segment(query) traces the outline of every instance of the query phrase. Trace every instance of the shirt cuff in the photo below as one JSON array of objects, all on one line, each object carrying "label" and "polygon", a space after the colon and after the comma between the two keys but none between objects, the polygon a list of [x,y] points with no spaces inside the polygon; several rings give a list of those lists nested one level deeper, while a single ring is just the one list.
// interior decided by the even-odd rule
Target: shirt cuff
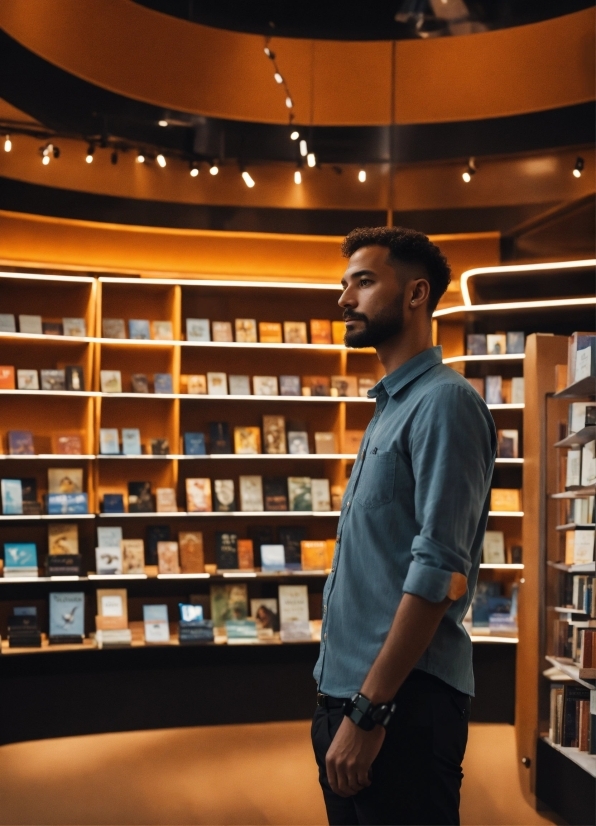
[{"label": "shirt cuff", "polygon": [[403,587],[403,592],[419,596],[433,603],[441,603],[446,597],[455,602],[467,592],[467,578],[461,573],[448,571],[426,565],[413,560],[410,565]]}]

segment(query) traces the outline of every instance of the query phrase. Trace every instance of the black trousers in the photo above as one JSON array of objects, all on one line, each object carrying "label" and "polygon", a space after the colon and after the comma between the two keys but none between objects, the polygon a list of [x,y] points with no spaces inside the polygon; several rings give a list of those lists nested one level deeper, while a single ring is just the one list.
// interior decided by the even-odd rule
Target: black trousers
[{"label": "black trousers", "polygon": [[325,770],[325,756],[343,718],[341,707],[330,708],[317,707],[312,726],[312,739],[329,822],[333,826],[391,824],[444,826],[459,823],[460,786],[463,775],[461,768],[467,741],[470,697],[452,688],[439,679],[415,669],[408,677],[396,696],[397,710],[388,728],[381,750],[372,765],[372,784],[353,796],[345,798],[334,793],[330,787]]}]

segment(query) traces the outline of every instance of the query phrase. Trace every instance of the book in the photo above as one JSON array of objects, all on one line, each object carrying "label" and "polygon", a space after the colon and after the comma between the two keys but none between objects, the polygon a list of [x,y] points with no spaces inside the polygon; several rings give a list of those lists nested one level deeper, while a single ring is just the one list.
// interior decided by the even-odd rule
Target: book
[{"label": "book", "polygon": [[16,322],[14,314],[0,313],[0,332],[5,332],[12,333],[16,332]]},{"label": "book", "polygon": [[511,380],[511,403],[516,404],[523,404],[525,400],[525,392],[524,377],[513,377]]},{"label": "book", "polygon": [[201,512],[210,512],[213,510],[212,505],[211,480],[207,478],[187,478],[185,483],[187,506],[187,511],[192,513]]},{"label": "book", "polygon": [[252,343],[257,342],[257,324],[255,319],[235,319],[235,334],[237,342]]},{"label": "book", "polygon": [[279,539],[284,547],[286,567],[292,570],[299,570],[301,567],[301,543],[306,539],[307,533],[306,529],[301,526],[287,526],[279,528]]},{"label": "book", "polygon": [[167,643],[170,639],[170,634],[168,618],[168,610],[167,605],[146,605],[143,605],[143,616],[144,638],[145,643],[150,644]]},{"label": "book", "polygon": [[485,355],[488,353],[487,344],[487,336],[483,334],[468,334],[466,338],[466,355]]},{"label": "book", "polygon": [[216,479],[213,483],[213,508],[215,512],[232,512],[236,511],[235,490],[233,479]]},{"label": "book", "polygon": [[253,543],[253,548],[255,563],[255,565],[260,566],[261,556],[261,548],[263,544],[273,544],[275,541],[275,534],[271,525],[249,525],[247,528],[247,535]]},{"label": "book", "polygon": [[492,511],[511,512],[521,511],[521,490],[515,489],[491,488],[490,508]]},{"label": "book", "polygon": [[331,394],[341,397],[358,397],[358,381],[356,377],[352,376],[331,376]]},{"label": "book", "polygon": [[568,343],[567,385],[570,386],[574,384],[576,380],[575,376],[576,360],[577,351],[589,347],[594,334],[593,332],[575,332],[569,337]]},{"label": "book", "polygon": [[305,640],[310,640],[311,636],[309,620],[308,590],[306,585],[280,585],[278,591],[280,624],[282,641]]},{"label": "book", "polygon": [[578,348],[576,352],[575,369],[575,383],[583,379],[595,376],[596,372],[596,336],[593,336],[589,341],[588,347]]},{"label": "book", "polygon": [[53,453],[63,455],[81,455],[83,451],[83,442],[81,434],[77,433],[57,433],[52,435]]},{"label": "book", "polygon": [[82,367],[74,365],[76,366],[66,366],[65,371],[65,385],[67,390],[74,391],[76,392],[85,390],[84,371]]},{"label": "book", "polygon": [[251,395],[250,377],[247,375],[229,375],[229,395]]},{"label": "book", "polygon": [[227,621],[242,620],[246,619],[248,615],[248,609],[247,588],[246,584],[236,583],[232,585],[212,585],[210,589],[211,615],[214,626],[222,629]]},{"label": "book", "polygon": [[118,319],[104,318],[102,321],[102,334],[103,338],[121,339],[127,338],[126,333],[126,328],[124,319]]},{"label": "book", "polygon": [[518,447],[519,437],[519,432],[515,429],[501,429],[497,431],[498,440],[497,445],[497,456],[504,459],[519,458],[519,451]]},{"label": "book", "polygon": [[210,331],[210,323],[208,319],[202,319],[186,318],[186,337],[187,341],[203,342],[207,342],[211,340]]},{"label": "book", "polygon": [[312,344],[332,344],[331,325],[330,320],[320,319],[310,319],[310,336]]},{"label": "book", "polygon": [[311,479],[312,510],[315,512],[323,512],[331,510],[331,506],[330,487],[328,479]]},{"label": "book", "polygon": [[288,511],[287,480],[283,477],[265,477],[263,482],[264,502],[264,509],[268,511]]},{"label": "book", "polygon": [[278,384],[278,380],[276,376],[253,376],[253,391],[254,395],[269,396],[275,396],[279,395]]},{"label": "book", "polygon": [[213,454],[232,454],[229,426],[226,422],[217,421],[209,423],[209,432],[210,452]]},{"label": "book", "polygon": [[20,333],[34,335],[41,335],[43,332],[42,320],[41,316],[37,315],[20,314],[18,317],[19,319],[19,329]]},{"label": "book", "polygon": [[487,334],[486,338],[487,344],[487,355],[499,355],[507,353],[507,339],[506,334],[502,333],[496,334]]},{"label": "book", "polygon": [[[324,376],[302,376],[302,391],[304,395],[319,396],[327,396],[331,395],[330,391],[331,385],[331,381],[330,377]],[[305,390],[309,391],[308,393],[304,393]]]},{"label": "book", "polygon": [[85,594],[81,592],[49,592],[49,638],[58,642],[65,641],[82,641],[85,631]]},{"label": "book", "polygon": [[146,374],[135,373],[131,375],[131,389],[133,393],[149,393],[149,383],[148,378]]},{"label": "book", "polygon": [[75,523],[50,523],[48,526],[48,555],[75,555],[79,553],[79,548],[78,525]]},{"label": "book", "polygon": [[259,341],[262,343],[282,343],[283,340],[282,335],[282,325],[278,322],[259,322],[258,326],[259,332]]},{"label": "book", "polygon": [[285,417],[276,415],[263,415],[263,434],[264,452],[268,454],[287,454],[287,447],[285,427]]},{"label": "book", "polygon": [[578,528],[573,531],[569,531],[573,536],[573,560],[572,564],[586,564],[594,561],[595,533],[594,528],[584,527]]},{"label": "book", "polygon": [[95,548],[96,562],[96,573],[99,575],[117,575],[123,573],[123,555],[121,546],[113,546],[107,547],[99,546]]},{"label": "book", "polygon": [[505,563],[505,548],[504,533],[501,531],[492,531],[486,530],[483,545],[483,555],[482,562],[488,564],[501,564]]},{"label": "book", "polygon": [[151,438],[150,443],[151,455],[155,455],[164,456],[169,455],[170,449],[169,444],[169,440],[166,438]]},{"label": "book", "polygon": [[130,319],[128,322],[129,338],[137,340],[150,340],[150,328],[149,321],[144,319]]},{"label": "book", "polygon": [[209,395],[228,395],[227,378],[227,374],[222,372],[207,372],[207,389]]},{"label": "book", "polygon": [[130,481],[127,486],[128,490],[128,513],[150,512],[154,512],[153,499],[151,487],[151,482],[147,481]]},{"label": "book", "polygon": [[31,576],[36,577],[38,573],[37,548],[35,543],[31,542],[4,542],[4,577],[10,577]]},{"label": "book", "polygon": [[205,437],[204,433],[192,432],[188,432],[183,434],[184,451],[185,455],[206,455]]},{"label": "book", "polygon": [[301,566],[303,571],[312,571],[314,570],[325,571],[327,562],[327,543],[323,540],[303,540],[301,543]]},{"label": "book", "polygon": [[97,542],[98,546],[119,548],[123,540],[122,537],[122,528],[119,526],[101,526],[97,528]]},{"label": "book", "polygon": [[565,489],[567,490],[578,487],[580,486],[581,478],[581,462],[582,452],[581,447],[577,449],[568,449],[567,454]]},{"label": "book", "polygon": [[154,391],[157,394],[168,394],[173,393],[173,386],[172,375],[169,373],[155,373],[153,377]]},{"label": "book", "polygon": [[359,452],[365,430],[354,430],[348,429],[344,431],[343,450],[345,454],[356,454]]},{"label": "book", "polygon": [[172,340],[174,339],[172,322],[168,320],[152,320],[150,325],[151,333],[151,338],[154,340]]},{"label": "book", "polygon": [[78,337],[86,337],[86,323],[84,318],[62,318],[63,333],[65,336]]},{"label": "book", "polygon": [[358,376],[358,397],[368,397],[368,392],[376,386],[377,382],[374,376]]},{"label": "book", "polygon": [[238,564],[238,568],[244,570],[254,570],[254,556],[253,541],[250,539],[246,539],[238,538],[237,543]]},{"label": "book", "polygon": [[187,380],[187,393],[191,395],[207,395],[207,377],[203,374],[194,374],[192,375],[188,375]]},{"label": "book", "polygon": [[39,378],[38,371],[33,369],[17,369],[17,388],[23,390],[39,390]]},{"label": "book", "polygon": [[502,377],[499,375],[490,375],[485,377],[485,400],[487,404],[503,404],[502,385]]},{"label": "book", "polygon": [[232,327],[231,322],[227,321],[212,321],[212,338],[214,342],[233,342]]},{"label": "book", "polygon": [[313,511],[312,486],[312,481],[310,477],[288,477],[289,510],[294,511]]},{"label": "book", "polygon": [[309,454],[308,433],[303,431],[298,431],[288,430],[287,436],[288,450],[289,454]]},{"label": "book", "polygon": [[192,532],[179,532],[178,539],[179,548],[180,566],[182,573],[200,573],[204,572],[204,555],[203,536],[202,532],[194,531]]},{"label": "book", "polygon": [[299,376],[285,375],[279,376],[279,393],[283,396],[301,396],[301,382]]},{"label": "book", "polygon": [[115,455],[120,454],[119,435],[118,429],[114,428],[100,428],[100,453],[106,455]]},{"label": "book", "polygon": [[88,500],[87,493],[59,493],[51,494],[46,495],[46,505],[47,513],[51,515],[65,514],[74,515],[79,515],[88,513]]},{"label": "book", "polygon": [[121,432],[122,438],[122,455],[142,455],[143,451],[142,451],[140,431],[138,428],[123,428]]},{"label": "book", "polygon": [[259,475],[241,475],[239,478],[240,502],[241,511],[254,512],[264,511],[262,477]]},{"label": "book", "polygon": [[581,468],[581,484],[583,487],[593,485],[596,483],[596,441],[593,440],[582,447]]},{"label": "book", "polygon": [[271,598],[262,598],[258,599],[251,599],[250,602],[251,615],[255,620],[257,627],[257,631],[270,631],[271,635],[275,632],[279,632],[279,615],[277,599]]},{"label": "book", "polygon": [[157,545],[159,541],[169,541],[171,538],[171,533],[170,526],[166,524],[156,525],[147,525],[146,530],[145,557],[146,565],[151,566],[157,566]]},{"label": "book", "polygon": [[238,537],[236,533],[226,532],[216,532],[215,537],[216,542],[215,551],[217,568],[220,570],[227,569],[238,569],[238,560],[237,545]]},{"label": "book", "polygon": [[586,414],[590,403],[584,402],[572,402],[568,407],[568,434],[570,435],[578,432],[584,428],[586,424]]},{"label": "book", "polygon": [[284,342],[288,344],[307,344],[307,330],[305,322],[283,321],[284,338]]},{"label": "book", "polygon": [[506,353],[511,354],[523,354],[525,349],[525,336],[524,332],[518,331],[510,331],[506,333]]},{"label": "book", "polygon": [[174,541],[161,541],[157,543],[158,566],[158,572],[161,574],[175,574],[180,573],[180,568],[178,552],[178,543]]},{"label": "book", "polygon": [[285,550],[283,544],[263,544],[261,547],[261,568],[263,572],[277,572],[285,570]]},{"label": "book", "polygon": [[79,494],[83,492],[83,469],[77,468],[48,468],[48,493],[53,494]]},{"label": "book", "polygon": [[9,430],[7,433],[7,440],[9,455],[35,455],[33,437],[32,431],[19,430]]},{"label": "book", "polygon": [[121,371],[113,370],[101,370],[100,375],[101,391],[104,393],[122,393],[122,388]]},{"label": "book", "polygon": [[332,333],[332,343],[337,344],[344,344],[344,339],[346,330],[344,321],[333,320],[331,323]]},{"label": "book", "polygon": [[125,628],[128,624],[128,597],[126,589],[97,589],[96,595],[97,609],[97,616],[105,618],[111,618],[116,621],[112,623],[106,623],[112,628]]},{"label": "book", "polygon": [[65,370],[61,369],[43,369],[40,371],[41,381],[41,389],[47,391],[61,391],[66,389],[65,380]]},{"label": "book", "polygon": [[121,541],[122,555],[122,568],[123,574],[140,574],[144,573],[144,543],[142,539],[125,539]]},{"label": "book", "polygon": [[261,432],[259,427],[234,427],[234,450],[236,454],[261,454]]},{"label": "book", "polygon": [[0,389],[15,389],[15,370],[13,366],[0,366]]},{"label": "book", "polygon": [[331,432],[315,432],[314,436],[315,444],[315,454],[337,454],[337,448],[335,434]]},{"label": "book", "polygon": [[156,500],[156,510],[158,513],[171,512],[177,513],[178,509],[176,501],[176,493],[174,488],[166,487],[158,487],[155,494]]},{"label": "book", "polygon": [[23,513],[22,483],[20,479],[2,479],[0,482],[0,490],[2,502],[2,511],[4,515],[19,515]]}]

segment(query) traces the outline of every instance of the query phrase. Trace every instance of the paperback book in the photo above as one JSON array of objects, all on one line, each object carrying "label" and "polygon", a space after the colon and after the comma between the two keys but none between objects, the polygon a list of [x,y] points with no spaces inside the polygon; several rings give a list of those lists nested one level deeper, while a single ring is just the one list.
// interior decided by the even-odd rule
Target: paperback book
[{"label": "paperback book", "polygon": [[200,573],[204,572],[204,560],[203,537],[202,532],[195,531],[191,532],[180,532],[178,536],[180,567],[182,573]]},{"label": "paperback book", "polygon": [[222,372],[207,372],[207,390],[209,395],[228,395],[227,374]]},{"label": "paperback book", "polygon": [[144,543],[142,539],[125,539],[121,541],[122,555],[122,570],[124,574],[144,574]]},{"label": "paperback book", "polygon": [[67,366],[65,369],[65,385],[67,390],[77,392],[85,390],[84,373],[82,366]]},{"label": "paperback book", "polygon": [[186,335],[187,341],[206,342],[211,340],[210,331],[210,323],[208,319],[200,319],[186,318]]},{"label": "paperback book", "polygon": [[48,551],[49,555],[75,555],[79,553],[79,548],[78,525],[75,523],[52,523],[48,525]]},{"label": "paperback book", "polygon": [[146,374],[135,373],[131,375],[131,389],[133,393],[149,393],[149,383],[148,378]]},{"label": "paperback book", "polygon": [[212,504],[211,481],[209,478],[187,478],[185,484],[186,488],[187,508],[188,512],[211,512],[213,509]]},{"label": "paperback book", "polygon": [[183,438],[184,442],[184,453],[187,455],[206,455],[205,437],[204,433],[197,433],[189,432],[184,434]]},{"label": "paperback book", "polygon": [[50,592],[49,597],[49,643],[65,643],[82,642],[84,637],[84,614],[85,596],[83,592]]},{"label": "paperback book", "polygon": [[149,512],[154,512],[153,498],[150,481],[132,481],[127,484],[128,490],[128,510],[130,513]]},{"label": "paperback book", "polygon": [[260,428],[256,427],[234,427],[234,448],[236,454],[261,454],[261,435]]},{"label": "paperback book", "polygon": [[104,338],[121,339],[126,339],[126,328],[124,319],[118,319],[104,318],[102,321],[102,334]]},{"label": "paperback book", "polygon": [[194,374],[192,375],[188,375],[186,379],[187,393],[191,395],[207,395],[207,378],[205,374]]},{"label": "paperback book", "polygon": [[131,319],[128,321],[129,335],[129,339],[144,340],[150,340],[150,328],[149,321],[144,319]]},{"label": "paperback book", "polygon": [[17,388],[23,390],[40,390],[38,371],[33,369],[17,369]]},{"label": "paperback book", "polygon": [[227,422],[218,421],[209,423],[209,432],[210,452],[213,454],[232,454],[229,426]]},{"label": "paperback book", "polygon": [[122,455],[142,455],[142,450],[140,430],[137,428],[122,428]]},{"label": "paperback book", "polygon": [[235,326],[236,342],[253,343],[257,342],[257,324],[255,319],[235,319]]},{"label": "paperback book", "polygon": [[8,450],[10,455],[34,455],[35,451],[34,448],[33,435],[31,431],[17,430],[12,431],[8,431],[7,436]]},{"label": "paperback book", "polygon": [[268,511],[288,511],[288,492],[287,481],[285,477],[265,477],[263,482],[264,502],[264,509]]},{"label": "paperback book", "polygon": [[[116,370],[101,370],[100,373],[101,391],[105,393],[122,393],[122,387],[121,372]],[[43,382],[43,375],[42,377],[42,384]]]},{"label": "paperback book", "polygon": [[311,477],[288,477],[288,487],[289,509],[292,511],[313,511],[312,482]]},{"label": "paperback book", "polygon": [[180,569],[178,549],[178,543],[174,541],[160,541],[157,546],[158,564],[158,572],[161,574],[176,574],[180,573]]},{"label": "paperback book", "polygon": [[224,628],[226,622],[232,621],[245,620],[248,615],[248,609],[247,588],[246,584],[240,583],[235,583],[230,585],[212,585],[210,589],[211,613],[213,624],[216,628]]},{"label": "paperback book", "polygon": [[4,577],[38,577],[37,547],[35,543],[29,542],[6,542],[4,545]]},{"label": "paperback book", "polygon": [[282,335],[282,325],[278,322],[259,322],[258,329],[259,327],[259,339],[261,343],[282,343],[283,340]]},{"label": "paperback book", "polygon": [[173,386],[172,375],[168,373],[155,373],[153,378],[154,384],[154,392],[157,394],[169,394],[173,393]]},{"label": "paperback book", "polygon": [[213,341],[220,342],[233,342],[232,327],[231,322],[225,321],[212,321],[212,331]]},{"label": "paperback book", "polygon": [[264,452],[268,454],[287,454],[287,446],[285,426],[285,417],[276,415],[263,415],[263,432]]},{"label": "paperback book", "polygon": [[241,511],[258,512],[264,510],[262,476],[258,475],[241,475],[239,478],[240,500]]},{"label": "paperback book", "polygon": [[238,569],[238,552],[237,547],[238,537],[236,533],[224,532],[217,532],[215,536],[216,542],[216,565],[219,570],[234,569]]},{"label": "paperback book", "polygon": [[276,376],[253,376],[253,389],[254,395],[261,396],[275,396],[279,395],[278,384],[278,380]]},{"label": "paperback book", "polygon": [[229,395],[251,395],[250,377],[247,375],[229,375]]},{"label": "paperback book", "polygon": [[235,496],[235,490],[234,481],[230,479],[216,479],[213,483],[213,508],[215,512],[233,512],[237,510]]},{"label": "paperback book", "polygon": [[279,377],[279,391],[281,396],[301,396],[301,382],[299,376],[287,375],[283,375]]},{"label": "paperback book", "polygon": [[156,644],[169,642],[170,636],[167,605],[143,605],[143,613],[144,639],[147,644]]},{"label": "paperback book", "polygon": [[41,381],[41,389],[47,391],[62,391],[66,389],[65,378],[65,370],[61,369],[43,369],[40,371]]}]

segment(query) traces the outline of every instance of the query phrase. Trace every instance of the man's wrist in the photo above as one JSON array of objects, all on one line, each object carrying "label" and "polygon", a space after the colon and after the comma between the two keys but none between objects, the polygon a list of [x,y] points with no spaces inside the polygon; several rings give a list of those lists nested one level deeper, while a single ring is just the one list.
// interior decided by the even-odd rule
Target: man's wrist
[{"label": "man's wrist", "polygon": [[371,731],[377,726],[381,726],[386,729],[390,722],[395,712],[396,707],[395,703],[383,703],[375,704],[361,692],[356,692],[351,698],[344,703],[343,712],[356,726],[365,731]]}]

